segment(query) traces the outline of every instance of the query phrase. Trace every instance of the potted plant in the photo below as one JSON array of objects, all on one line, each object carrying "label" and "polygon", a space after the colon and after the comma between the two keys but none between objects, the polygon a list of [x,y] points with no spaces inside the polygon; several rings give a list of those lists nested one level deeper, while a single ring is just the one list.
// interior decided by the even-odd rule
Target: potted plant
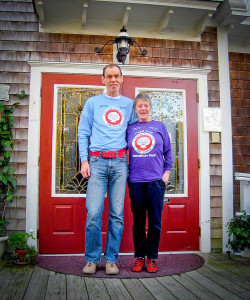
[{"label": "potted plant", "polygon": [[13,232],[14,233],[10,234],[7,243],[15,249],[15,253],[16,257],[15,263],[20,264],[27,264],[34,261],[34,260],[36,256],[36,251],[34,247],[28,245],[28,240],[29,238],[34,239],[32,231],[31,233]]},{"label": "potted plant", "polygon": [[[14,109],[20,102],[5,106],[3,101],[0,101],[0,202],[1,206],[0,208],[2,211],[0,217],[0,261],[3,256],[5,248],[6,241],[8,240],[8,235],[6,235],[6,227],[9,223],[5,218],[5,212],[7,203],[12,201],[14,197],[18,197],[15,193],[17,189],[17,182],[16,178],[14,174],[15,170],[9,167],[11,153],[14,144],[13,137],[11,130],[13,126],[14,119],[12,116]],[[21,95],[17,93],[17,97],[21,99],[25,97],[25,91],[21,91]]]},{"label": "potted plant", "polygon": [[228,245],[234,252],[241,251],[241,256],[249,256],[250,254],[250,215],[246,215],[246,211],[242,211],[241,213],[238,213],[236,217],[230,220],[227,225],[228,229],[228,231],[227,229],[229,239],[228,240]]},{"label": "potted plant", "polygon": [[28,246],[26,256],[25,254],[24,261],[26,261],[30,263],[34,263],[36,262],[37,254],[36,248],[33,246]]}]

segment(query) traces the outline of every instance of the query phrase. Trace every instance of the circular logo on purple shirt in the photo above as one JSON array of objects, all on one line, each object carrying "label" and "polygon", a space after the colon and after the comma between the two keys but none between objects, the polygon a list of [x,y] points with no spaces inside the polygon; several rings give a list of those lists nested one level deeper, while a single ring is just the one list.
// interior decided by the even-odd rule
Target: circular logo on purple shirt
[{"label": "circular logo on purple shirt", "polygon": [[145,154],[151,151],[154,147],[155,143],[155,139],[151,134],[147,133],[141,133],[137,135],[133,138],[132,145],[135,151],[142,154]]}]

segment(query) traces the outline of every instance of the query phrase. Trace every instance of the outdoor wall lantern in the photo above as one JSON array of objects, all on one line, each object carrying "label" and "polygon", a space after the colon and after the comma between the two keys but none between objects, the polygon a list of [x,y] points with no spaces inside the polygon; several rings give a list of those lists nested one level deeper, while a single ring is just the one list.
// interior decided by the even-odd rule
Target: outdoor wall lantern
[{"label": "outdoor wall lantern", "polygon": [[121,29],[119,34],[115,39],[107,41],[101,49],[99,47],[95,47],[94,51],[97,53],[101,53],[106,45],[110,42],[112,42],[112,44],[115,44],[116,42],[117,48],[117,54],[116,56],[119,63],[120,61],[123,65],[124,64],[128,53],[129,53],[130,45],[137,44],[139,48],[142,55],[146,55],[147,54],[147,50],[146,49],[142,50],[137,42],[133,40],[132,39],[128,34],[126,28],[125,30],[124,25],[122,29]]}]

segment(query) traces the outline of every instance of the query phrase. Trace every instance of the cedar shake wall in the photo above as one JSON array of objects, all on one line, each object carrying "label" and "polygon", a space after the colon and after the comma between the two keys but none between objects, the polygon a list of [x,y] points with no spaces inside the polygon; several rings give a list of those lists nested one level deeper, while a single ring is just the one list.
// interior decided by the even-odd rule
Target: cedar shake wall
[{"label": "cedar shake wall", "polygon": [[[106,46],[102,54],[94,54],[94,47],[101,46],[109,39],[115,37],[80,35],[39,33],[39,27],[38,18],[34,12],[32,0],[19,0],[5,1],[1,0],[0,5],[0,84],[10,85],[10,102],[13,103],[17,101],[16,93],[25,90],[27,96],[16,109],[14,114],[16,118],[14,131],[15,147],[12,156],[12,167],[16,169],[18,184],[18,193],[21,197],[8,206],[6,216],[10,223],[7,227],[9,231],[25,230],[25,216],[27,152],[28,115],[30,80],[30,68],[27,61],[45,61],[107,63],[113,63],[113,55],[112,46]],[[149,51],[146,57],[142,57],[137,47],[131,47],[130,56],[130,64],[211,69],[208,78],[209,107],[220,107],[219,92],[217,42],[217,32],[216,28],[207,27],[201,37],[201,42],[147,39],[143,38],[134,39]],[[211,186],[211,217],[215,220],[211,222],[212,232],[212,251],[221,250],[222,246],[221,234],[222,230],[221,172],[221,149],[220,144],[210,144],[210,154],[211,168],[210,172]]]},{"label": "cedar shake wall", "polygon": [[[233,172],[250,173],[250,54],[230,53],[229,55],[230,69],[231,91],[232,122],[233,142]],[[235,180],[234,181],[234,212],[240,211],[240,182]]]}]

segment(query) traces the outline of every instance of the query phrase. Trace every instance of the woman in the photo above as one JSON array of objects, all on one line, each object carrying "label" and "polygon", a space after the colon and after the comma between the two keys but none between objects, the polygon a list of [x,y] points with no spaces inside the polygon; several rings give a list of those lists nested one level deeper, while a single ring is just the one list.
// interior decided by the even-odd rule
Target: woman
[{"label": "woman", "polygon": [[[161,230],[161,221],[165,189],[165,185],[169,179],[172,162],[172,155],[170,138],[166,128],[162,122],[150,120],[150,112],[152,108],[152,103],[150,98],[146,93],[141,93],[136,96],[134,103],[134,109],[138,116],[138,122],[128,126],[127,133],[127,137],[129,152],[129,193],[131,200],[131,209],[133,213],[133,235],[135,255],[136,260],[131,271],[138,272],[142,271],[145,264],[145,256],[147,256],[147,271],[151,273],[157,272],[157,265],[155,260],[158,258],[158,253]],[[146,212],[148,212],[148,234],[146,235],[145,227],[146,225]]]}]

